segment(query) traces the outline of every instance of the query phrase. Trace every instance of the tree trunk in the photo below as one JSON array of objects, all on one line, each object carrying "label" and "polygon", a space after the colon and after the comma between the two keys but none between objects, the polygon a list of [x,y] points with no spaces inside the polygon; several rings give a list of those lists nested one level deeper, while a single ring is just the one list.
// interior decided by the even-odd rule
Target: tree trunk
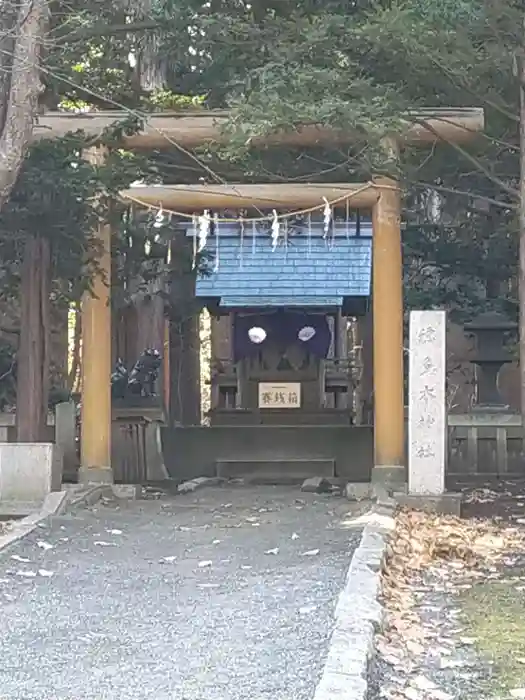
[{"label": "tree trunk", "polygon": [[[80,372],[81,352],[81,314],[79,304],[75,304],[75,316],[73,336],[73,343],[71,361],[71,368],[68,374],[67,383],[67,390],[71,393],[77,392],[78,390]],[[70,350],[69,345],[69,332],[68,335],[68,355]]]},{"label": "tree trunk", "polygon": [[21,0],[15,3],[10,0],[0,0],[0,208],[6,202],[15,183],[32,134],[34,116],[37,111],[38,96],[41,89],[39,73],[39,59],[42,40],[47,27],[49,15],[49,3],[45,0]]},{"label": "tree trunk", "polygon": [[518,74],[520,101],[520,190],[519,215],[519,335],[519,350],[521,393],[521,407],[522,423],[525,427],[525,56],[521,55],[519,59]]},{"label": "tree trunk", "polygon": [[197,313],[179,322],[170,321],[169,350],[170,356],[169,363],[170,371],[169,414],[169,425],[199,425],[201,421],[200,389],[199,314]]},{"label": "tree trunk", "polygon": [[[151,93],[165,89],[167,85],[168,72],[170,63],[169,58],[162,50],[162,39],[158,31],[152,32],[147,31],[134,36],[133,52],[136,63],[132,80],[135,91],[139,93],[143,92]],[[151,0],[129,0],[126,4],[126,15],[131,13],[132,21],[136,22],[151,21],[153,17],[155,3]]]},{"label": "tree trunk", "polygon": [[190,239],[186,237],[184,232],[177,232],[171,243],[171,269],[169,287],[169,364],[170,380],[169,403],[169,424],[194,425],[200,424],[200,358],[199,335],[199,315],[200,309],[195,298],[196,271],[192,269],[192,244]]},{"label": "tree trunk", "polygon": [[41,237],[29,237],[26,242],[22,270],[21,293],[21,326],[18,353],[16,420],[18,442],[37,442],[45,440],[45,432],[47,419],[49,388],[49,332],[51,261],[49,241]]},{"label": "tree trunk", "polygon": [[136,343],[135,361],[145,349],[156,349],[163,355],[165,329],[164,324],[164,300],[158,293],[159,290],[154,285],[150,285],[151,289],[149,294],[142,295],[137,299],[135,303],[137,318]]}]

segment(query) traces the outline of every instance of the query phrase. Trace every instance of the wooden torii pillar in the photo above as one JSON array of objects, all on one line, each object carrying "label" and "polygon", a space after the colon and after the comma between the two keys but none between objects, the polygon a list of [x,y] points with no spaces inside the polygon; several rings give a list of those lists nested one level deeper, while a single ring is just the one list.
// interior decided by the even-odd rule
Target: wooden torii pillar
[{"label": "wooden torii pillar", "polygon": [[[373,287],[375,446],[373,480],[383,483],[398,482],[405,474],[404,435],[402,262],[400,221],[401,213],[401,194],[392,180],[379,179],[371,187],[358,194],[359,185],[261,185],[209,186],[141,187],[122,193],[155,208],[161,203],[164,207],[192,213],[207,208],[245,208],[248,201],[258,208],[305,208],[318,205],[323,197],[333,201],[346,192],[352,196],[350,207],[372,210],[374,227],[373,244]],[[81,478],[88,481],[106,481],[111,479],[110,451],[111,445],[110,353],[111,321],[108,289],[101,280],[95,280],[96,298],[86,299],[83,306],[83,421]],[[143,133],[123,137],[123,146],[130,149],[168,149],[175,143],[186,148],[194,148],[210,142],[224,142],[226,137],[222,128],[227,119],[227,113],[201,111],[194,113],[167,113],[148,115]],[[466,143],[485,128],[483,110],[478,108],[421,110],[407,115],[407,129],[399,144],[432,145],[440,138],[447,142]],[[79,129],[95,137],[107,127],[127,117],[125,113],[108,112],[92,114],[70,115],[48,113],[41,117],[34,133],[35,139],[62,135]],[[353,134],[312,126],[258,140],[254,145],[280,145],[309,147],[318,144],[348,144]],[[109,281],[110,267],[109,227],[101,226],[98,233],[104,252],[101,262]]]},{"label": "wooden torii pillar", "polygon": [[[111,346],[112,338],[110,289],[111,285],[111,227],[107,224],[99,223],[96,233],[100,248],[97,271],[92,282],[92,293],[86,291],[81,303],[82,350],[81,365],[81,460],[79,472],[79,481],[86,483],[111,483],[113,479],[111,465],[111,427],[112,423],[111,406]],[[103,165],[105,154],[104,149],[90,149],[85,156],[95,165]]]},{"label": "wooden torii pillar", "polygon": [[373,333],[374,436],[374,468],[372,474],[372,483],[383,486],[404,483],[405,477],[404,367],[403,356],[403,274],[401,228],[401,193],[397,182],[385,178],[376,180],[379,197],[372,210],[373,230],[373,274],[372,297]]}]

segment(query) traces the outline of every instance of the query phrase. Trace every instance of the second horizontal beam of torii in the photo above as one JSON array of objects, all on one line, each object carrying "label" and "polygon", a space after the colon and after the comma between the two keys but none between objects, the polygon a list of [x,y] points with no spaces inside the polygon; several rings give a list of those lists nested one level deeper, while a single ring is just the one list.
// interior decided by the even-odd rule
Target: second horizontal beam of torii
[{"label": "second horizontal beam of torii", "polygon": [[185,213],[191,213],[209,209],[213,210],[242,209],[250,210],[315,209],[322,208],[324,202],[344,208],[347,204],[353,210],[358,209],[371,210],[381,194],[373,182],[360,184],[347,183],[317,184],[302,183],[209,185],[137,185],[122,191],[121,195],[124,199],[151,209],[162,209]]},{"label": "second horizontal beam of torii", "polygon": [[[132,149],[170,149],[178,145],[185,148],[195,148],[208,143],[226,143],[228,138],[223,129],[228,119],[228,113],[224,111],[187,111],[140,114],[121,111],[110,111],[81,113],[49,112],[39,116],[33,133],[35,139],[63,137],[70,132],[81,130],[91,137],[96,137],[106,129],[131,116],[137,116],[144,121],[144,129],[136,134],[123,137],[123,146]],[[466,143],[484,129],[484,113],[482,108],[438,108],[415,110],[406,115],[406,130],[400,139],[410,145],[428,145],[439,139],[455,143]],[[341,130],[312,125],[254,139],[253,144],[257,146],[281,145],[310,147],[321,144],[326,145],[349,144],[355,137],[351,130]]]}]

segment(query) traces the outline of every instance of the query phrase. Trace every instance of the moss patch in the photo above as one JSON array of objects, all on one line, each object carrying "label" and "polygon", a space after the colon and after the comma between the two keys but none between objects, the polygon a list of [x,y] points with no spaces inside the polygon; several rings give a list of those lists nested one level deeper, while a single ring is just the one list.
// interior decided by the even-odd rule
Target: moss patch
[{"label": "moss patch", "polygon": [[461,606],[465,615],[466,633],[476,639],[476,646],[481,655],[493,663],[493,676],[488,682],[488,690],[499,692],[515,688],[525,687],[525,582],[518,580],[512,583],[502,582],[486,582],[475,586],[461,595]]}]

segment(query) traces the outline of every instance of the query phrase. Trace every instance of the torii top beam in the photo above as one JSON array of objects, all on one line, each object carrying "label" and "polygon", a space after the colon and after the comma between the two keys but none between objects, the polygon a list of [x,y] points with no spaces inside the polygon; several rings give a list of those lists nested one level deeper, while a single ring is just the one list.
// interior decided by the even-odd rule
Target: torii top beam
[{"label": "torii top beam", "polygon": [[[226,111],[193,111],[167,112],[137,115],[143,117],[145,124],[143,131],[123,139],[123,146],[134,149],[169,149],[177,145],[187,148],[194,148],[212,142],[223,143],[228,139],[222,129],[229,117]],[[482,108],[443,108],[415,110],[406,115],[407,129],[401,140],[409,145],[430,144],[439,139],[456,143],[466,143],[484,129],[484,113]],[[126,111],[107,111],[75,114],[49,112],[39,117],[34,129],[34,138],[54,138],[63,136],[72,131],[83,130],[88,136],[95,137],[112,125],[130,116]],[[257,146],[287,145],[292,146],[338,145],[351,142],[355,135],[350,132],[312,125],[296,130],[274,134],[252,141]]]}]

